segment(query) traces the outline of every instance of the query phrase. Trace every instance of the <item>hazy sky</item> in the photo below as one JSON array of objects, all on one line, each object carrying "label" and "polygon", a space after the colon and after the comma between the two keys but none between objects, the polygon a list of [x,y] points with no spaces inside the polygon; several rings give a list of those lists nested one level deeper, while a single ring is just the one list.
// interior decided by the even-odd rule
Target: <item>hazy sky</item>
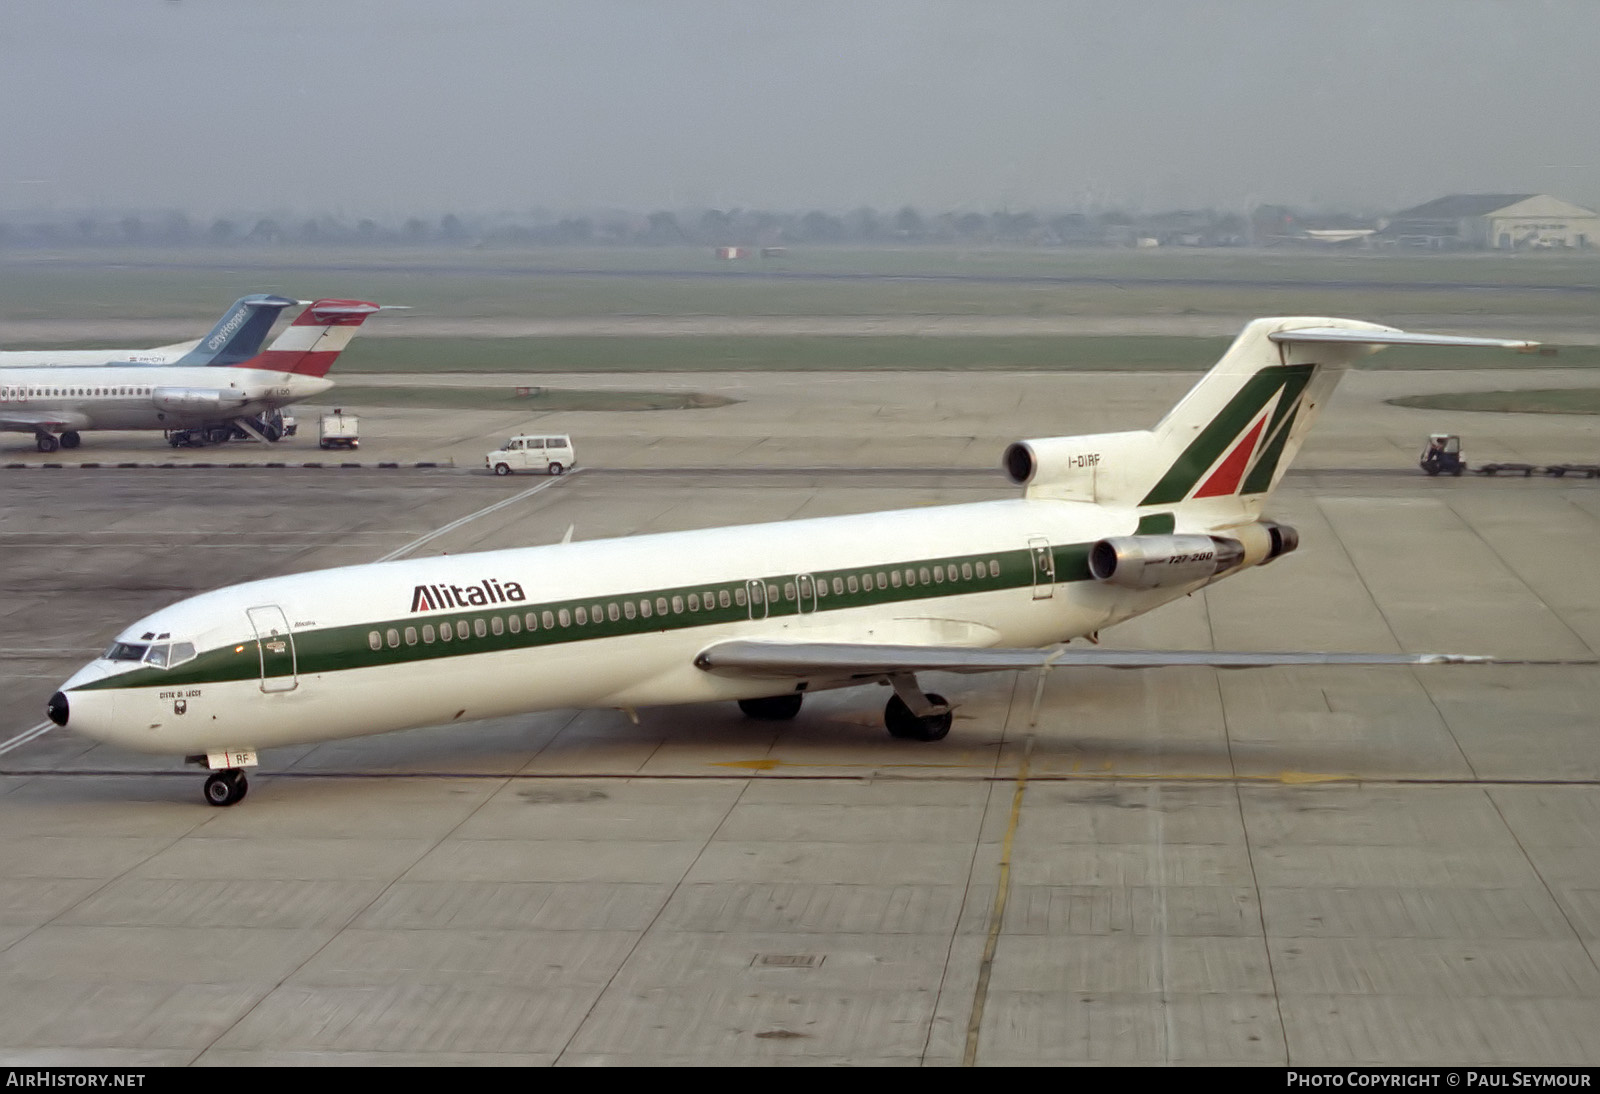
[{"label": "hazy sky", "polygon": [[858,205],[952,209],[1217,206],[1237,209],[1261,202],[1381,211],[1452,192],[1551,192],[1591,206],[1600,205],[1600,2],[1590,0],[854,0],[0,0],[0,209],[181,208],[203,215],[272,209],[384,215],[479,210],[720,207],[841,210]]}]

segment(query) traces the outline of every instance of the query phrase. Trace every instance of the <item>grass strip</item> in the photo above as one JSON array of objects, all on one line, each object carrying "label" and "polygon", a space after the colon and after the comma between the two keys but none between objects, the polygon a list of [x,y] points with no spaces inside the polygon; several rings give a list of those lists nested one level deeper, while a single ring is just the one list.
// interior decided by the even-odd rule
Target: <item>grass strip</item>
[{"label": "grass strip", "polygon": [[[1232,339],[1158,336],[936,336],[648,336],[640,337],[552,337],[492,339],[377,339],[354,342],[337,365],[337,373],[506,372],[533,375],[546,372],[899,371],[1201,371],[1214,365]],[[1385,370],[1600,366],[1600,346],[1564,347],[1557,357],[1528,357],[1508,353],[1396,347],[1362,361],[1360,368]]]},{"label": "grass strip", "polygon": [[424,386],[377,386],[340,384],[325,397],[349,406],[510,411],[530,413],[548,411],[630,411],[703,409],[729,405],[739,400],[697,392],[606,391],[564,389],[539,386],[520,389],[511,385],[492,387]]},{"label": "grass strip", "polygon": [[1386,400],[1392,405],[1410,408],[1441,410],[1510,413],[1561,414],[1600,414],[1600,388],[1559,388],[1445,393],[1401,397]]}]

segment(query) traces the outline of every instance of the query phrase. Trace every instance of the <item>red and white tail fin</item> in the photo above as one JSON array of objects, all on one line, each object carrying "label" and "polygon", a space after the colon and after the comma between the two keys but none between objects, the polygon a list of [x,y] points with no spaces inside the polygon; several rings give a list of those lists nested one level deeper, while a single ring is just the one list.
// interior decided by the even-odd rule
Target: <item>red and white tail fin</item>
[{"label": "red and white tail fin", "polygon": [[325,376],[336,359],[368,316],[382,309],[380,305],[362,301],[331,299],[321,299],[314,302],[263,351],[238,366],[318,377]]},{"label": "red and white tail fin", "polygon": [[1008,448],[1004,464],[1014,480],[1028,485],[1028,496],[1090,501],[1133,508],[1192,509],[1202,522],[1254,518],[1298,451],[1317,414],[1348,364],[1388,345],[1409,345],[1535,349],[1537,342],[1410,333],[1358,320],[1315,318],[1274,318],[1253,320],[1208,372],[1153,430],[1021,441]]}]

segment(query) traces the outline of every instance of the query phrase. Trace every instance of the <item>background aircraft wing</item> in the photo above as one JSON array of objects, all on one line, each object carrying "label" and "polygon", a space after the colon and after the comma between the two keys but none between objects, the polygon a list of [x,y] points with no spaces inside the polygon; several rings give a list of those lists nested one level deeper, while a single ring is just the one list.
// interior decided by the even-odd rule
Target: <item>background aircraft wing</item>
[{"label": "background aircraft wing", "polygon": [[88,424],[88,418],[80,412],[11,408],[0,411],[0,429],[35,432],[41,430],[55,431],[84,429]]},{"label": "background aircraft wing", "polygon": [[865,678],[918,671],[977,672],[1066,667],[1105,667],[1134,669],[1197,666],[1220,668],[1327,665],[1550,664],[1597,664],[1594,660],[1566,661],[1510,660],[1485,656],[1443,653],[1243,652],[1144,650],[990,648],[731,640],[710,645],[696,656],[695,665],[703,670],[723,675],[798,678],[817,676]]}]

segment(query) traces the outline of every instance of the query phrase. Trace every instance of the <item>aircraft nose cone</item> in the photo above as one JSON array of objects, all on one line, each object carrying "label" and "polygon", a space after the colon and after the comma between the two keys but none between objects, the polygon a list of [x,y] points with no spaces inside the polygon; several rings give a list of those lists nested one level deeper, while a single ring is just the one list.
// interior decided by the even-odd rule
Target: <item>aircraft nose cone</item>
[{"label": "aircraft nose cone", "polygon": [[46,705],[46,713],[50,720],[58,726],[66,727],[69,716],[69,705],[68,700],[64,693],[58,691],[51,696]]}]

